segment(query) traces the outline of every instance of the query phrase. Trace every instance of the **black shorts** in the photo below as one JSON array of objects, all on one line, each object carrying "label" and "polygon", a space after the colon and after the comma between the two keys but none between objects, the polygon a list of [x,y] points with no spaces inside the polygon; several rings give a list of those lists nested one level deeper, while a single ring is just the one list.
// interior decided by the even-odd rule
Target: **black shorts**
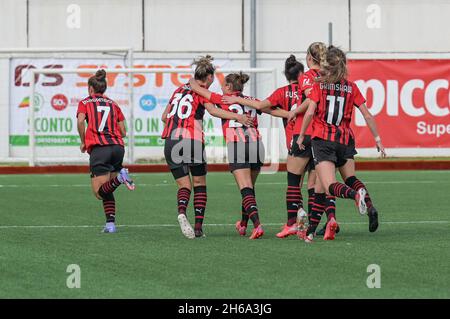
[{"label": "black shorts", "polygon": [[344,166],[347,160],[352,158],[353,156],[349,150],[348,146],[346,145],[335,142],[324,140],[315,137],[312,141],[312,151],[315,165],[323,161],[329,161],[335,163],[335,167],[339,167]]},{"label": "black shorts", "polygon": [[345,158],[348,159],[354,159],[354,156],[359,153],[356,150],[355,144],[355,140],[354,139],[350,137],[349,142],[349,144],[347,146],[346,154]]},{"label": "black shorts", "polygon": [[311,144],[311,137],[310,135],[306,135],[303,143],[305,146],[305,150],[301,150],[298,145],[297,142],[299,135],[294,135],[291,141],[291,146],[288,153],[289,156],[305,158],[310,158],[310,160],[307,165],[305,169],[309,172],[314,169],[314,162],[312,157]]},{"label": "black shorts", "polygon": [[230,142],[227,144],[227,148],[229,168],[232,173],[234,170],[250,168],[250,169],[255,171],[259,171],[263,165],[264,161],[265,153],[265,149],[262,141],[259,140],[254,142]]},{"label": "black shorts", "polygon": [[300,149],[298,144],[297,143],[297,142],[299,135],[294,135],[291,142],[291,146],[288,155],[296,157],[300,157],[304,158],[307,157],[312,158],[311,145],[311,137],[310,135],[306,135],[304,139],[303,144],[305,145],[305,149],[303,150]]},{"label": "black shorts", "polygon": [[100,176],[105,175],[112,172],[119,172],[122,168],[123,160],[125,152],[123,145],[99,145],[93,147],[90,154],[90,167],[91,177]]},{"label": "black shorts", "polygon": [[166,161],[175,179],[181,178],[190,174],[194,176],[204,176],[207,172],[206,163],[205,148],[204,144],[200,141],[192,139],[180,139],[176,140],[170,139],[165,139],[164,153]]}]

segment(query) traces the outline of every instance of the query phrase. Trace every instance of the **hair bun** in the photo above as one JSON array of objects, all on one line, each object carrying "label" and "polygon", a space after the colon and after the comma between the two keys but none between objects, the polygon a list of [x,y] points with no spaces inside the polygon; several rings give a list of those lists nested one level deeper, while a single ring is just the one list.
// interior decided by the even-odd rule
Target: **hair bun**
[{"label": "hair bun", "polygon": [[296,59],[295,55],[293,55],[291,54],[286,60],[285,65],[286,69],[288,69],[292,67],[297,65],[298,63],[297,59]]},{"label": "hair bun", "polygon": [[95,77],[99,80],[105,80],[106,78],[106,71],[103,69],[98,70],[95,74]]},{"label": "hair bun", "polygon": [[249,76],[249,75],[242,72],[242,70],[239,74],[239,81],[243,84],[247,83],[248,82],[250,77]]}]

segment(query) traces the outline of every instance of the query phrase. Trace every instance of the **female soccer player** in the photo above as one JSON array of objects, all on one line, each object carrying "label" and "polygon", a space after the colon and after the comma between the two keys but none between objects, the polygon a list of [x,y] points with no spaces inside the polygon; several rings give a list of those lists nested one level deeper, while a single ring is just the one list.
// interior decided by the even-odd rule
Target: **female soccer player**
[{"label": "female soccer player", "polygon": [[[379,137],[374,119],[366,107],[364,98],[361,94],[356,84],[346,79],[347,75],[346,58],[344,52],[334,46],[330,46],[321,65],[320,74],[309,95],[310,102],[302,124],[300,134],[297,142],[300,148],[304,148],[305,134],[313,119],[312,148],[318,179],[315,186],[315,198],[309,225],[306,235],[305,242],[312,242],[316,228],[320,221],[321,215],[326,204],[326,194],[354,200],[361,215],[367,213],[367,207],[365,199],[367,192],[363,186],[356,191],[352,188],[336,181],[335,171],[337,166],[347,176],[354,174],[352,164],[348,160],[352,155],[348,154],[350,149],[349,142],[352,136],[350,125],[354,106],[358,107],[365,119],[374,137],[378,150],[385,156],[384,148]],[[324,239],[333,239],[337,226],[334,216],[330,217]]]},{"label": "female soccer player", "polygon": [[[121,184],[125,184],[129,190],[134,190],[135,186],[128,173],[128,170],[122,167],[124,152],[124,146],[123,139],[126,135],[125,123],[125,119],[119,107],[115,102],[103,94],[107,90],[106,73],[104,70],[98,70],[95,75],[89,78],[88,83],[88,88],[89,96],[79,102],[77,113],[77,127],[81,142],[80,149],[82,153],[86,152],[90,154],[90,166],[92,190],[97,198],[103,201],[104,212],[106,217],[106,224],[103,231],[105,233],[113,233],[116,231],[115,222],[115,199],[113,193]],[[88,123],[87,130],[84,122]]]},{"label": "female soccer player", "polygon": [[[212,115],[237,122],[241,124],[249,125],[253,122],[246,116],[225,111],[217,108],[193,91],[190,85],[187,83],[175,90],[162,116],[165,127],[161,137],[165,140],[164,152],[166,161],[178,186],[177,198],[178,206],[178,219],[183,235],[191,239],[204,236],[202,228],[207,201],[206,178],[207,169],[204,151],[203,120],[205,109]],[[194,82],[200,86],[209,87],[214,79],[215,68],[212,63],[213,57],[207,56],[194,61],[195,68]],[[190,198],[192,187],[194,191],[195,229],[193,229],[186,216],[186,210]]]},{"label": "female soccer player", "polygon": [[[246,234],[247,225],[248,219],[252,220],[254,227],[250,239],[257,239],[264,235],[264,230],[260,222],[254,189],[256,180],[264,160],[264,148],[258,128],[257,111],[244,105],[236,103],[232,104],[223,104],[222,101],[223,96],[212,92],[199,86],[191,80],[191,85],[193,90],[205,98],[218,105],[222,109],[240,114],[246,114],[251,117],[253,121],[252,125],[241,125],[233,121],[225,120],[222,121],[223,133],[227,144],[228,156],[230,170],[233,174],[242,196],[242,207],[244,213],[241,220],[236,222],[236,228],[241,237]],[[239,96],[245,99],[254,99],[243,95],[244,84],[250,79],[248,75],[241,73],[235,73],[226,75],[222,90],[225,96]],[[280,116],[287,116],[287,112],[280,110],[269,111],[269,110],[265,112]]]},{"label": "female soccer player", "polygon": [[[287,164],[287,186],[286,195],[287,221],[282,230],[275,236],[282,238],[297,234],[297,227],[296,223],[297,215],[305,214],[303,208],[303,204],[301,191],[302,177],[309,162],[311,157],[310,152],[303,151],[299,149],[297,144],[292,141],[293,136],[294,122],[283,118],[286,140],[286,146],[288,151]],[[284,74],[289,84],[275,90],[269,97],[262,101],[249,99],[234,95],[224,96],[222,101],[227,104],[239,103],[259,110],[270,108],[274,109],[279,108],[288,112],[296,108],[298,101],[298,92],[299,88],[298,81],[299,77],[303,74],[304,68],[303,64],[298,61],[294,55],[290,55],[285,62]],[[303,112],[307,109],[305,106]]]},{"label": "female soccer player", "polygon": [[[319,76],[318,72],[320,69],[320,64],[324,57],[327,49],[325,44],[321,42],[312,42],[307,50],[306,60],[309,70],[301,75],[298,80],[299,85],[298,94],[299,101],[298,102],[299,107],[293,109],[289,112],[288,121],[295,120],[293,131],[292,149],[297,153],[305,156],[309,156],[311,160],[307,167],[309,172],[307,181],[308,197],[308,217],[310,217],[314,200],[314,188],[316,177],[312,161],[311,144],[311,128],[306,132],[305,143],[305,151],[299,150],[297,142],[303,120],[304,113],[309,104],[309,95],[316,78]],[[304,230],[299,230],[299,237],[303,238],[305,233]],[[326,200],[330,202],[330,204],[334,203],[333,197],[330,197]]]}]

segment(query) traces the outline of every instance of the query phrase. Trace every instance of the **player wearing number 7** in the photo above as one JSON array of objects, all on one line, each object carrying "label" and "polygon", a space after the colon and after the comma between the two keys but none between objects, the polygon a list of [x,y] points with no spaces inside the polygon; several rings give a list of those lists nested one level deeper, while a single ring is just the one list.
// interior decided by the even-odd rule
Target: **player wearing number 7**
[{"label": "player wearing number 7", "polygon": [[[206,109],[211,115],[225,119],[237,121],[249,126],[252,122],[247,116],[225,111],[217,108],[207,100],[194,92],[188,82],[175,90],[162,116],[165,127],[161,137],[165,139],[164,156],[178,187],[177,197],[178,209],[178,220],[183,235],[190,239],[204,236],[202,227],[206,208],[207,197],[206,180],[207,166],[204,152],[203,117]],[[193,81],[200,86],[207,88],[213,83],[214,79],[215,68],[212,63],[213,57],[207,56],[200,58],[193,63],[196,67]],[[187,218],[186,212],[192,189],[193,188],[194,194],[195,225],[193,229]]]},{"label": "player wearing number 7", "polygon": [[[105,70],[98,70],[95,75],[88,79],[88,88],[89,96],[79,102],[77,113],[77,127],[81,142],[80,148],[81,152],[90,154],[90,163],[91,181],[93,193],[98,199],[103,201],[103,206],[106,219],[106,225],[103,232],[108,233],[112,233],[116,231],[115,224],[115,199],[113,193],[121,184],[125,184],[129,190],[134,190],[135,186],[133,182],[128,174],[128,170],[122,167],[124,152],[124,146],[123,137],[126,136],[125,123],[125,119],[118,105],[112,100],[103,94],[107,89],[106,74]],[[88,123],[87,130],[85,123]]]},{"label": "player wearing number 7", "polygon": [[[346,79],[347,75],[346,58],[344,52],[333,46],[329,46],[324,61],[321,65],[320,76],[316,81],[309,96],[310,102],[302,124],[299,137],[297,142],[300,148],[304,148],[303,142],[305,137],[305,132],[313,120],[313,130],[311,143],[313,156],[318,179],[315,186],[316,195],[309,226],[307,232],[305,242],[311,242],[325,206],[325,193],[334,196],[354,200],[359,211],[362,215],[367,213],[366,192],[365,186],[356,190],[344,184],[336,181],[335,171],[337,166],[347,176],[354,168],[351,161],[353,154],[349,153],[349,143],[352,138],[350,126],[353,110],[355,106],[360,109],[374,137],[378,149],[385,157],[385,152],[377,131],[376,123],[365,105],[365,101],[356,84]],[[334,239],[334,234],[338,226],[333,216],[327,222],[327,229],[324,239]]]}]

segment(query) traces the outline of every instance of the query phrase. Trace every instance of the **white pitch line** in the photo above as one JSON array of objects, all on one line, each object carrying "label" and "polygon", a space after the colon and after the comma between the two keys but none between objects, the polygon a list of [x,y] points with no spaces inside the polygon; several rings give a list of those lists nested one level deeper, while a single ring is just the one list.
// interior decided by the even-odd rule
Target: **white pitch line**
[{"label": "white pitch line", "polygon": [[[418,181],[408,180],[406,181],[364,181],[365,184],[435,184],[440,183],[438,184],[446,183],[450,183],[450,181],[422,181]],[[257,185],[286,185],[286,182],[257,182]],[[235,183],[227,183],[227,185],[235,185]]]},{"label": "white pitch line", "polygon": [[[101,225],[2,225],[0,229],[12,229],[16,228],[31,229],[66,228],[101,228]],[[386,225],[423,224],[450,224],[450,221],[438,220],[436,221],[381,221],[380,224]],[[136,228],[156,228],[175,227],[179,227],[179,224],[144,224],[140,225],[139,224],[135,225],[117,225],[117,227]],[[210,227],[228,227],[235,226],[235,224],[205,224],[205,226]],[[339,224],[346,225],[366,225],[368,222],[342,222]],[[265,226],[281,226],[281,223],[266,223]]]},{"label": "white pitch line", "polygon": [[[48,187],[48,188],[71,187],[92,187],[88,184],[50,184],[44,185],[46,184],[41,185],[37,184],[26,184],[22,185],[12,184],[0,184],[0,188],[43,188]],[[409,180],[407,181],[365,181],[365,184],[437,184],[450,183],[450,181],[413,181]],[[142,186],[143,187],[158,187],[173,186],[176,184],[170,183],[158,183],[154,184],[142,183],[144,184],[137,183],[138,187]],[[257,185],[285,185],[285,182],[258,182]],[[226,183],[226,185],[237,185],[234,183]]]}]

